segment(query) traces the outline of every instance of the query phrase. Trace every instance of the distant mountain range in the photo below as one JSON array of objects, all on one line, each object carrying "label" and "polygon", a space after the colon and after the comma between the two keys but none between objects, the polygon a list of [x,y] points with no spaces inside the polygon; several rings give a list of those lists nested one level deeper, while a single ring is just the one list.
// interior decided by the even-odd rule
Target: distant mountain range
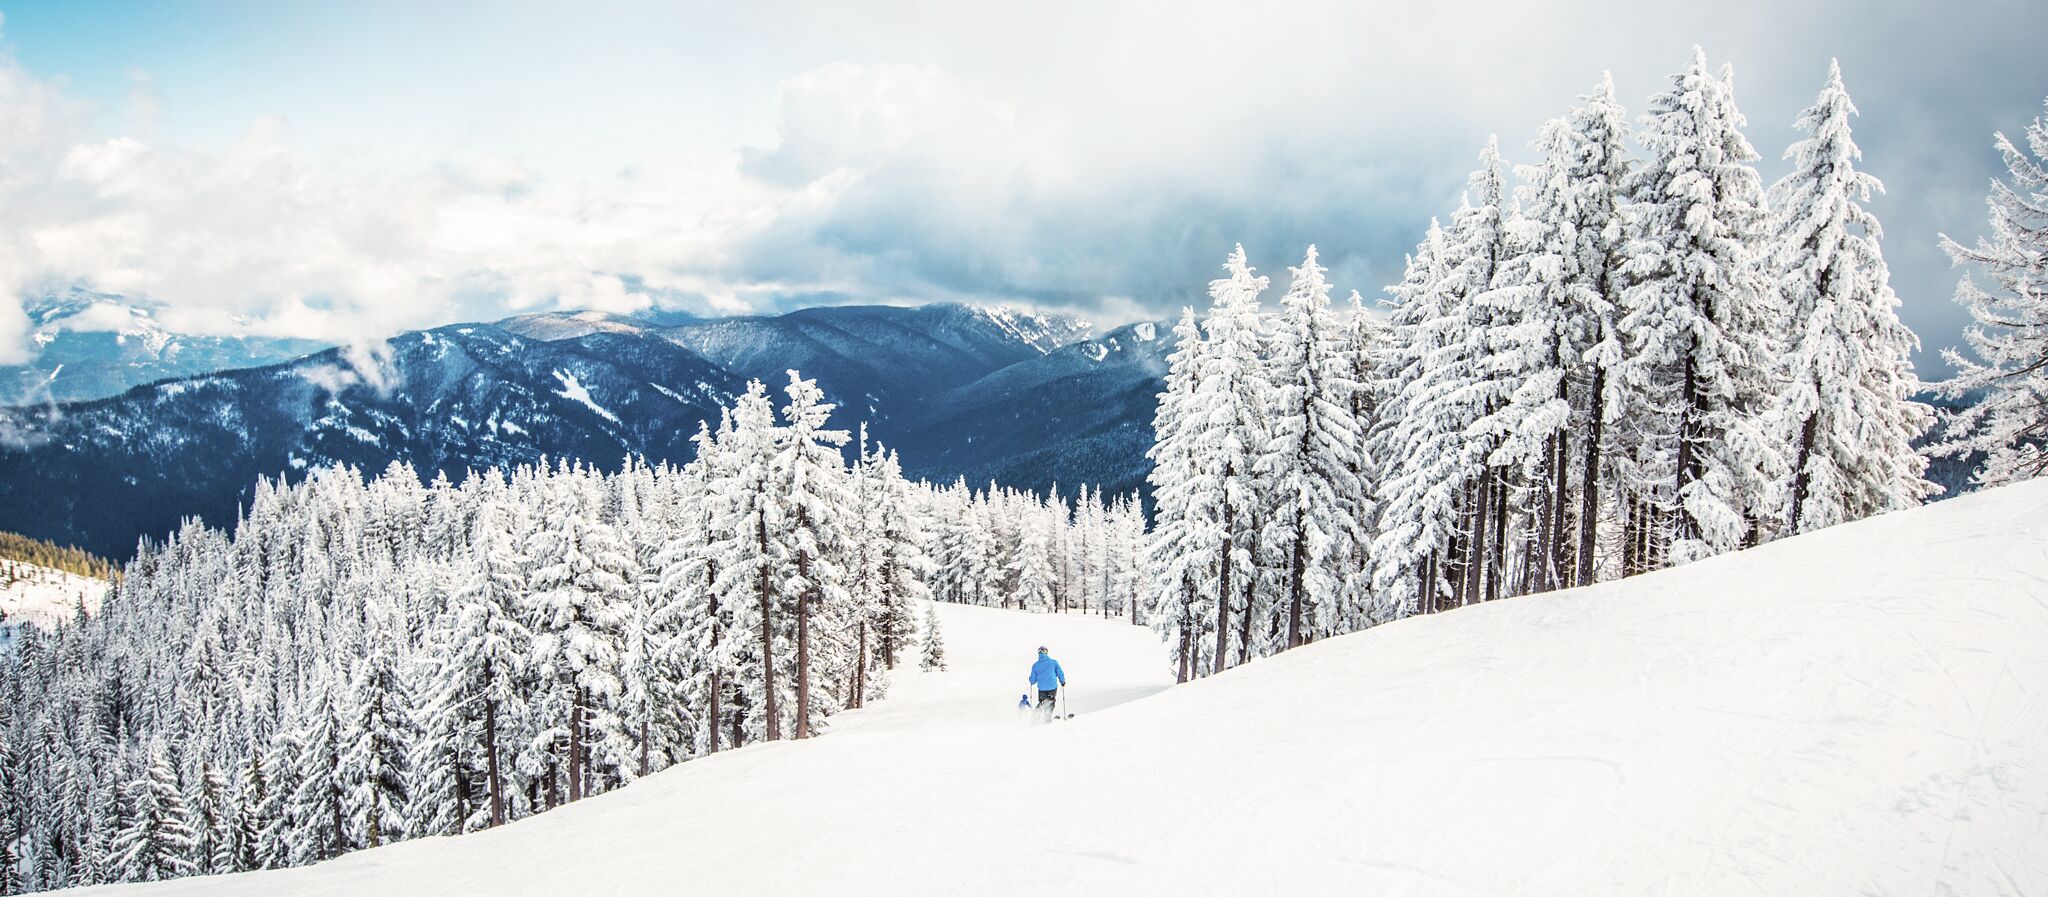
[{"label": "distant mountain range", "polygon": [[36,355],[26,364],[0,366],[0,406],[89,400],[118,394],[132,387],[164,379],[281,362],[325,348],[330,344],[311,340],[245,335],[203,335],[176,332],[158,320],[162,305],[89,290],[75,289],[31,298],[24,303]]},{"label": "distant mountain range", "polygon": [[[411,332],[372,347],[329,348],[270,364],[163,378],[94,400],[0,408],[0,527],[124,559],[140,536],[160,536],[192,514],[218,525],[230,521],[260,475],[291,475],[340,462],[376,471],[398,460],[427,477],[561,457],[614,468],[629,454],[679,463],[693,456],[692,434],[752,378],[779,390],[793,368],[817,380],[840,409],[834,422],[898,448],[911,475],[1034,488],[1091,483],[1122,492],[1142,485],[1153,410],[1170,347],[1164,324],[1132,324],[1096,337],[1087,323],[1066,317],[946,304],[910,308],[859,306],[814,308],[776,316],[705,319],[677,313],[624,316],[587,312],[532,315]],[[235,344],[240,352],[276,351],[272,344]]]}]

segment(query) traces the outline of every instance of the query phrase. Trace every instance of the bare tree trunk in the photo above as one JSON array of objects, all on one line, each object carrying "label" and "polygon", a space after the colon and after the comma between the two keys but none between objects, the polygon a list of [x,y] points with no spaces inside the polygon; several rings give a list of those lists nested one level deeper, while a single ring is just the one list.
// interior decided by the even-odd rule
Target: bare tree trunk
[{"label": "bare tree trunk", "polygon": [[[764,560],[758,572],[757,591],[761,621],[761,647],[764,681],[764,698],[765,740],[779,740],[780,732],[776,694],[774,660],[772,646],[772,607],[773,601],[770,563]],[[768,557],[768,542],[764,517],[757,517],[757,546],[764,558]]]},{"label": "bare tree trunk", "polygon": [[1486,476],[1483,474],[1477,487],[1469,490],[1473,497],[1466,573],[1466,584],[1458,602],[1462,606],[1483,600],[1486,560],[1489,556],[1487,538],[1491,528],[1488,514],[1491,504],[1486,487]]},{"label": "bare tree trunk", "polygon": [[[492,828],[504,824],[505,818],[503,784],[498,754],[496,717],[497,711],[497,700],[487,698],[484,703],[484,747],[486,758],[487,784],[490,797]],[[488,681],[492,675],[490,664],[486,660],[485,675]]]},{"label": "bare tree trunk", "polygon": [[[1192,604],[1184,605],[1180,629],[1179,662],[1178,666],[1177,683],[1186,683],[1192,674],[1192,653],[1195,649],[1193,641],[1192,616],[1184,609]],[[1191,602],[1194,596],[1194,587],[1191,581],[1185,580],[1187,599]]]},{"label": "bare tree trunk", "polygon": [[[881,633],[883,640],[883,670],[895,670],[895,633]],[[891,589],[891,598],[895,598],[895,590]],[[886,579],[882,586],[889,588]]]},{"label": "bare tree trunk", "polygon": [[1493,494],[1494,506],[1492,512],[1493,523],[1491,569],[1487,579],[1486,600],[1495,600],[1502,595],[1502,579],[1506,571],[1507,511],[1507,487],[1505,470],[1495,467],[1489,477]]},{"label": "bare tree trunk", "polygon": [[1630,491],[1621,488],[1619,499],[1624,517],[1623,577],[1633,576],[1646,571],[1648,515],[1644,502]]},{"label": "bare tree trunk", "polygon": [[[810,658],[808,630],[811,613],[812,593],[808,590],[798,599],[797,612],[797,649],[796,716],[794,739],[806,739],[810,733],[809,723],[810,709]],[[810,582],[808,551],[798,551],[798,575],[806,582]]]},{"label": "bare tree trunk", "polygon": [[649,723],[644,718],[639,727],[639,744],[637,777],[644,777],[650,773],[650,746],[651,736]]},{"label": "bare tree trunk", "polygon": [[1306,537],[1303,527],[1297,526],[1294,536],[1290,574],[1290,605],[1287,623],[1286,648],[1291,649],[1302,645],[1301,629],[1305,597],[1305,579],[1307,562]]},{"label": "bare tree trunk", "polygon": [[858,625],[858,649],[853,691],[850,707],[857,708],[864,706],[865,683],[868,659],[867,632],[867,620],[861,620]]},{"label": "bare tree trunk", "polygon": [[1689,353],[1685,364],[1677,454],[1677,469],[1673,498],[1677,506],[1678,536],[1689,539],[1697,538],[1700,534],[1690,514],[1684,510],[1684,490],[1700,478],[1696,445],[1701,439],[1703,397],[1698,390],[1697,371]]},{"label": "bare tree trunk", "polygon": [[1545,546],[1541,555],[1544,565],[1542,589],[1546,591],[1564,587],[1566,581],[1565,570],[1567,559],[1567,518],[1569,502],[1569,434],[1561,432],[1553,435],[1555,443],[1550,458],[1552,488],[1549,497],[1550,520],[1545,529]]},{"label": "bare tree trunk", "polygon": [[[1251,655],[1251,640],[1253,620],[1254,592],[1256,585],[1255,570],[1249,570],[1243,578],[1245,582],[1243,589],[1243,607],[1239,614],[1239,644],[1238,661],[1240,665],[1249,662]],[[1256,556],[1256,547],[1253,553]]]},{"label": "bare tree trunk", "polygon": [[721,700],[722,683],[720,674],[715,669],[710,675],[710,711],[708,731],[709,744],[707,754],[715,754],[720,748]]},{"label": "bare tree trunk", "polygon": [[573,689],[569,723],[568,799],[572,804],[583,797],[583,726],[584,708],[583,691],[580,686]]},{"label": "bare tree trunk", "polygon": [[1435,600],[1432,576],[1436,556],[1434,552],[1417,565],[1417,590],[1415,614],[1428,614],[1435,612]]},{"label": "bare tree trunk", "polygon": [[[1232,577],[1232,547],[1229,529],[1226,523],[1225,532],[1221,539],[1220,579],[1216,593],[1218,601],[1217,616],[1217,630],[1213,673],[1222,671],[1227,663],[1228,619]],[[1225,502],[1223,520],[1228,521],[1234,516],[1231,507]]]},{"label": "bare tree trunk", "polygon": [[1799,534],[1805,500],[1810,486],[1808,464],[1816,436],[1817,415],[1809,414],[1802,424],[1794,471],[1791,505],[1786,534]]},{"label": "bare tree trunk", "polygon": [[1575,585],[1582,586],[1593,583],[1598,524],[1599,484],[1604,423],[1604,390],[1606,371],[1596,365],[1590,389],[1589,431],[1584,442],[1578,548]]},{"label": "bare tree trunk", "polygon": [[[1476,484],[1468,481],[1461,486],[1457,525],[1452,534],[1448,561],[1450,568],[1448,603],[1452,606],[1463,606],[1471,593],[1470,579],[1473,574],[1473,554],[1475,518],[1478,504]],[[1439,601],[1439,610],[1443,609],[1444,601]]]},{"label": "bare tree trunk", "polygon": [[[719,750],[721,715],[721,693],[722,681],[718,669],[714,666],[710,673],[710,696],[708,738],[709,743],[707,753],[714,754]],[[719,608],[716,593],[710,587],[715,583],[717,565],[715,559],[707,559],[706,568],[706,592],[709,598],[708,603],[709,618],[716,624]]]}]

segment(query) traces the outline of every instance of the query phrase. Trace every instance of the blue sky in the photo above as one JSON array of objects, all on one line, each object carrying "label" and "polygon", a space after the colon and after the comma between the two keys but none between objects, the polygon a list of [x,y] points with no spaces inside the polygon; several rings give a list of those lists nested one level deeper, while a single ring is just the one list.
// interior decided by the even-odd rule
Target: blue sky
[{"label": "blue sky", "polygon": [[156,298],[185,326],[348,338],[539,308],[680,302],[699,308],[767,311],[823,296],[853,301],[1009,300],[1084,310],[1106,320],[1165,315],[1198,297],[1233,241],[1274,275],[1315,241],[1339,286],[1377,297],[1432,215],[1449,215],[1477,148],[1496,132],[1510,161],[1530,161],[1526,141],[1609,69],[1633,114],[1700,43],[1715,63],[1731,62],[1767,180],[1834,55],[1863,113],[1856,136],[1889,194],[1875,202],[1906,320],[1924,336],[1923,373],[1962,326],[1938,232],[1969,240],[1982,229],[1985,183],[1999,171],[1990,132],[2023,130],[2048,91],[2048,4],[2003,0],[1937,5],[1878,0],[1858,3],[1441,4],[1271,3],[1252,9],[1201,3],[873,4],[512,4],[14,3],[0,2],[0,204],[0,361],[19,348],[18,298],[73,281]]}]

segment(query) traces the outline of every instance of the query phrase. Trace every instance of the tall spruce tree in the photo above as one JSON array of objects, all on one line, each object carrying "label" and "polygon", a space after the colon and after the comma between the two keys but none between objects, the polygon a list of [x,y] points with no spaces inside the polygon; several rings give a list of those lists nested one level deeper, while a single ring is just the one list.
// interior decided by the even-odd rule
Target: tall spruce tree
[{"label": "tall spruce tree", "polygon": [[1154,441],[1147,454],[1153,465],[1148,477],[1155,506],[1155,525],[1147,553],[1155,595],[1150,601],[1161,610],[1153,624],[1170,643],[1179,682],[1195,675],[1198,638],[1214,612],[1202,596],[1213,595],[1213,550],[1217,542],[1213,506],[1195,495],[1199,463],[1196,452],[1201,421],[1194,404],[1204,342],[1193,308],[1185,308],[1173,331],[1175,343],[1154,417]]},{"label": "tall spruce tree", "polygon": [[1919,504],[1934,488],[1924,478],[1926,462],[1912,444],[1932,423],[1931,409],[1911,399],[1919,386],[1910,358],[1919,341],[1897,316],[1899,301],[1890,288],[1887,268],[1878,245],[1883,232],[1875,216],[1862,206],[1883,185],[1856,167],[1862,155],[1850,135],[1849,118],[1857,112],[1842,82],[1838,62],[1830,61],[1827,83],[1794,125],[1809,135],[1786,150],[1795,170],[1773,186],[1776,285],[1792,327],[1776,409],[1781,436],[1793,444],[1787,530],[1803,532]]},{"label": "tall spruce tree", "polygon": [[1362,524],[1358,421],[1352,406],[1353,395],[1362,390],[1344,353],[1344,327],[1330,308],[1329,287],[1314,246],[1310,246],[1300,267],[1291,269],[1293,279],[1273,329],[1269,431],[1255,464],[1267,497],[1265,541],[1279,557],[1284,573],[1284,649],[1299,646],[1328,618],[1337,614],[1342,572],[1331,563],[1343,546],[1363,539]]},{"label": "tall spruce tree", "polygon": [[1624,111],[1615,101],[1611,77],[1607,76],[1566,115],[1545,123],[1534,145],[1542,161],[1519,168],[1520,238],[1528,249],[1510,260],[1495,295],[1514,325],[1496,330],[1495,351],[1510,363],[1517,386],[1488,425],[1502,436],[1498,460],[1521,468],[1529,487],[1517,505],[1526,513],[1523,524],[1529,531],[1523,588],[1539,590],[1592,582],[1605,430],[1612,411],[1605,399],[1609,368],[1618,361],[1613,319],[1619,298],[1622,186],[1628,167]]},{"label": "tall spruce tree", "polygon": [[2048,277],[2042,261],[2048,257],[2048,116],[2038,116],[2028,127],[2020,144],[1996,133],[1994,143],[2008,168],[2008,179],[1994,182],[1987,200],[1991,233],[1969,248],[1943,235],[1943,246],[1956,263],[1974,266],[1990,283],[1988,290],[1972,275],[1959,282],[1954,299],[1970,313],[1973,323],[1963,332],[1968,355],[1956,348],[1944,350],[1944,357],[1958,373],[1939,387],[1951,399],[1976,399],[1945,418],[1937,451],[1948,456],[1984,452],[1985,460],[1973,477],[1979,485],[1994,486],[2032,478],[2048,472]]},{"label": "tall spruce tree", "polygon": [[734,669],[736,698],[743,703],[740,731],[749,739],[777,740],[782,736],[782,715],[794,700],[789,679],[780,669],[792,653],[778,571],[783,559],[781,542],[770,534],[784,526],[784,509],[774,462],[781,437],[764,387],[756,380],[736,402],[731,413],[732,430],[719,444],[729,467],[711,483],[714,510],[712,556],[716,564],[716,591],[721,606],[732,609],[731,629],[745,635],[724,642],[725,663]]},{"label": "tall spruce tree", "polygon": [[1254,274],[1239,244],[1224,265],[1228,276],[1210,283],[1212,303],[1201,324],[1205,335],[1194,376],[1194,395],[1188,411],[1194,418],[1190,440],[1195,469],[1188,482],[1189,498],[1213,524],[1215,579],[1205,586],[1213,591],[1216,628],[1213,656],[1207,672],[1218,672],[1230,665],[1228,652],[1234,609],[1240,616],[1237,627],[1243,653],[1250,647],[1242,644],[1247,622],[1258,612],[1250,603],[1269,599],[1254,588],[1259,494],[1254,467],[1258,451],[1268,442],[1265,407],[1268,391],[1264,322],[1258,300],[1270,281]]},{"label": "tall spruce tree", "polygon": [[777,497],[782,504],[779,555],[784,560],[779,590],[789,601],[794,622],[795,696],[793,738],[807,738],[833,706],[833,690],[824,686],[819,667],[836,667],[845,663],[828,634],[814,632],[817,622],[838,619],[850,603],[840,562],[852,515],[840,448],[851,438],[849,432],[826,427],[834,405],[825,402],[816,383],[790,370],[786,394],[784,438],[773,465],[781,488]]},{"label": "tall spruce tree", "polygon": [[1668,538],[1668,561],[1679,563],[1753,544],[1781,505],[1776,501],[1787,466],[1783,447],[1772,438],[1764,414],[1772,395],[1771,335],[1783,319],[1764,276],[1765,210],[1760,178],[1750,163],[1758,157],[1740,131],[1745,122],[1733,103],[1732,75],[1710,72],[1703,52],[1696,47],[1691,67],[1672,77],[1672,88],[1654,97],[1639,134],[1650,156],[1628,179],[1631,235],[1625,246],[1623,313],[1617,324],[1626,353],[1614,373],[1627,405],[1621,410],[1635,430],[1634,487],[1651,512],[1644,524],[1655,543],[1638,570],[1660,562]]},{"label": "tall spruce tree", "polygon": [[620,669],[621,637],[632,596],[629,563],[612,526],[587,514],[584,497],[567,481],[557,490],[548,518],[527,543],[533,569],[530,590],[529,626],[534,634],[533,664],[543,683],[560,691],[566,713],[566,765],[564,770],[567,799],[572,802],[590,793],[595,780],[592,757],[599,742],[616,736],[619,726],[614,701],[621,692]]},{"label": "tall spruce tree", "polygon": [[111,845],[114,880],[134,882],[162,881],[191,874],[194,868],[191,856],[195,838],[186,806],[164,747],[160,741],[149,749],[141,765],[140,774],[127,787],[127,810],[125,822]]},{"label": "tall spruce tree", "polygon": [[1462,353],[1468,344],[1458,339],[1462,317],[1444,260],[1449,251],[1447,236],[1435,220],[1408,260],[1402,282],[1387,288],[1391,298],[1387,336],[1376,355],[1374,389],[1378,418],[1368,442],[1370,453],[1383,467],[1375,485],[1380,514],[1372,554],[1375,587],[1396,616],[1435,611],[1450,595],[1455,550],[1462,546],[1458,533],[1459,499],[1464,490],[1459,437],[1468,422],[1457,418],[1458,408],[1447,399],[1456,392],[1438,383],[1449,380],[1465,362]]}]

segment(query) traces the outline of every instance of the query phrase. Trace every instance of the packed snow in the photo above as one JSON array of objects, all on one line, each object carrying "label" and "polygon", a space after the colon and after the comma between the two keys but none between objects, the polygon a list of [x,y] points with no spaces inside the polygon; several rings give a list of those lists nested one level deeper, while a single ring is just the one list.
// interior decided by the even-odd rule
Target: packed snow
[{"label": "packed snow", "polygon": [[[103,889],[105,893],[186,894],[915,894],[1860,895],[2022,895],[2048,892],[2048,596],[2048,481],[2035,481],[1871,519],[1631,579],[1413,618],[1319,643],[1169,690],[1164,651],[1148,631],[1110,620],[940,605],[949,671],[900,670],[888,699],[842,715],[815,741],[760,744],[694,761],[617,791],[478,835],[407,842],[297,869]],[[1033,649],[1042,642],[1066,665],[1077,719],[1032,726],[1015,715]]]}]

